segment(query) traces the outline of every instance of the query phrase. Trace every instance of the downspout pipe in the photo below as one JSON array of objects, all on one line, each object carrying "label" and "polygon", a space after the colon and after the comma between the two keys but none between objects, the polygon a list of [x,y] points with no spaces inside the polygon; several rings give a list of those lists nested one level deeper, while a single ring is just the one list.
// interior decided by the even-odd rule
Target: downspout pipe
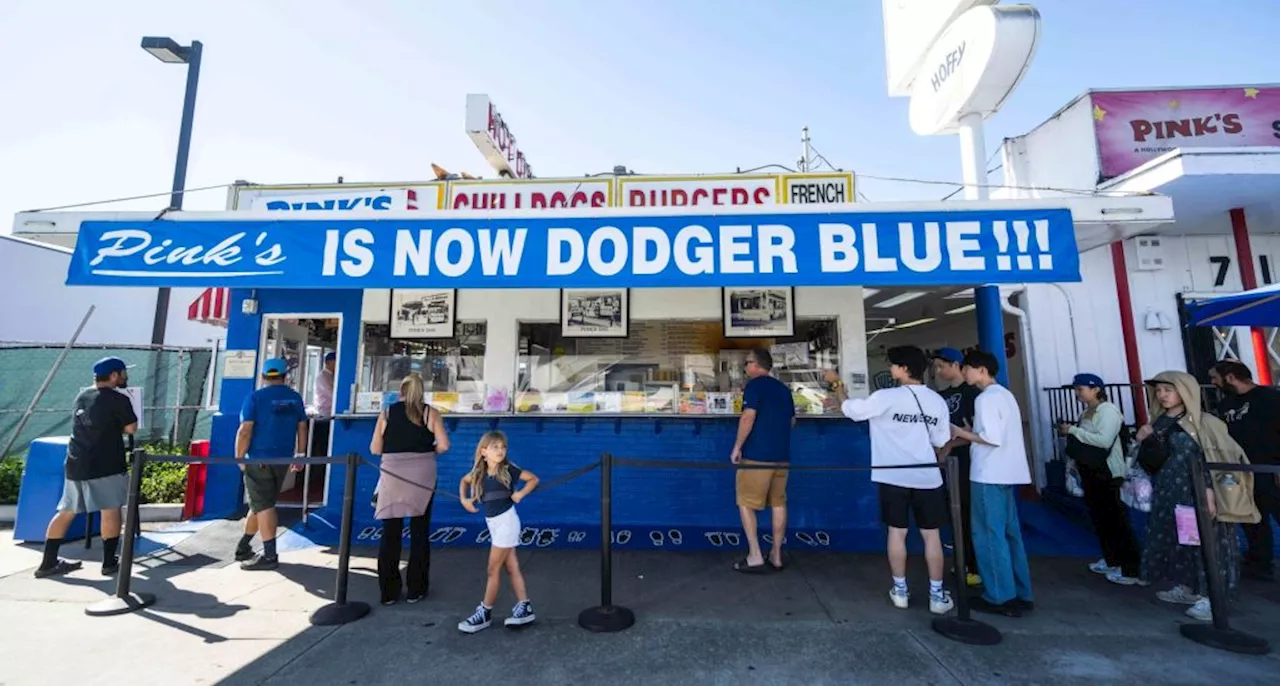
[{"label": "downspout pipe", "polygon": [[[1043,406],[1040,395],[1041,391],[1035,364],[1034,347],[1028,314],[1024,310],[1014,306],[1007,298],[1001,297],[1002,311],[1018,319],[1020,335],[1022,340],[1023,366],[1028,390],[1029,422],[1032,444],[1034,482],[1038,491],[1043,489],[1047,479],[1045,471],[1045,461],[1039,457],[1050,453],[1045,452],[1051,438],[1047,433],[1048,424],[1043,419],[1041,412]],[[1010,296],[1022,294],[1025,299],[1026,284],[1019,284]]]}]

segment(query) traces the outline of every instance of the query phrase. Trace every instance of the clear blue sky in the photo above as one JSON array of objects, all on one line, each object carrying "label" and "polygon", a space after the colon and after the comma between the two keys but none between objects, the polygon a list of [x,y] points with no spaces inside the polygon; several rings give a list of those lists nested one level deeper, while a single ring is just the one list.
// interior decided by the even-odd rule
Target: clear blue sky
[{"label": "clear blue sky", "polygon": [[[14,211],[168,190],[183,96],[184,68],[160,63],[137,47],[143,34],[203,40],[205,49],[188,186],[197,187],[245,179],[262,183],[430,179],[431,165],[493,177],[463,130],[465,93],[484,92],[495,98],[538,176],[581,175],[624,164],[641,173],[713,173],[773,163],[793,165],[800,153],[799,130],[808,124],[818,150],[837,165],[867,175],[953,180],[960,178],[954,137],[917,137],[907,125],[907,101],[886,96],[880,0],[659,0],[275,1],[81,1],[3,0],[0,7],[0,229],[7,232]],[[986,129],[990,155],[1003,137],[1025,133],[1087,88],[1280,82],[1280,1],[1199,2],[1168,0],[1039,0],[1044,32],[1037,58],[1023,84]],[[862,179],[860,189],[873,201],[940,198],[949,188]],[[191,194],[187,209],[221,209],[225,191]],[[117,207],[143,210],[165,205],[158,199]]]}]

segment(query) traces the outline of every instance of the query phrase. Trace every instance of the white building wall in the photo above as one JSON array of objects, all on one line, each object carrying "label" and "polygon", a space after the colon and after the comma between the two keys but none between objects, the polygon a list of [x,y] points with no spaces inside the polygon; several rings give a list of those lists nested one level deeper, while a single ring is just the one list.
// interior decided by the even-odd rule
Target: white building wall
[{"label": "white building wall", "polygon": [[[1163,269],[1141,271],[1134,239],[1124,243],[1141,371],[1145,378],[1164,370],[1185,370],[1186,362],[1176,298],[1242,291],[1240,273],[1228,214],[1219,217],[1161,228],[1158,233],[1162,245]],[[1127,383],[1128,378],[1115,277],[1109,246],[1081,253],[1081,283],[1027,286],[1027,299],[1039,386],[1049,387],[1067,383],[1077,371],[1097,373],[1110,383]],[[1003,152],[1004,188],[998,190],[1001,198],[1062,198],[1096,188],[1099,170],[1090,94],[1085,94],[1073,101],[1040,126],[1026,135],[1005,140]],[[1264,254],[1271,264],[1272,281],[1280,281],[1280,227],[1260,217],[1249,216],[1250,237],[1259,284],[1266,283],[1257,265]],[[1255,360],[1247,329],[1237,329],[1236,338],[1242,360],[1253,369]],[[1220,285],[1216,282],[1218,268],[1209,258],[1227,256],[1232,262]],[[1160,316],[1170,328],[1161,330],[1153,326]],[[1054,419],[1043,415],[1041,422]]]},{"label": "white building wall", "polygon": [[[70,338],[91,305],[97,306],[79,338],[79,343],[145,345],[150,344],[157,288],[75,287],[65,285],[71,250],[0,234],[0,274],[5,274],[6,286],[0,300],[0,341],[65,342]],[[203,289],[172,289],[166,339],[169,346],[210,347],[210,339],[225,339],[225,329],[186,320],[187,306]]]},{"label": "white building wall", "polygon": [[[458,292],[458,321],[485,321],[487,334],[484,367],[486,384],[501,387],[514,387],[517,379],[518,328],[520,322],[560,322],[560,298],[558,289],[465,289]],[[838,318],[840,346],[841,374],[847,380],[858,374],[867,375],[866,338],[862,289],[858,287],[796,287],[795,302],[797,318]],[[630,314],[632,321],[649,320],[720,320],[722,313],[721,290],[717,288],[671,288],[667,289],[631,289],[630,294]],[[388,323],[391,296],[389,290],[365,290],[362,321],[370,323]],[[849,386],[852,395],[866,395],[866,387]]]}]

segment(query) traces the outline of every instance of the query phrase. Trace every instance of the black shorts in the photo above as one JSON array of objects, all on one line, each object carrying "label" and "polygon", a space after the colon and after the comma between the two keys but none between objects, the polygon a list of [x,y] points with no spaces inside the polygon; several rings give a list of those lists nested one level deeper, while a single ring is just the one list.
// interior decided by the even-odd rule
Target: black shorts
[{"label": "black shorts", "polygon": [[925,490],[880,483],[879,492],[882,520],[885,525],[892,528],[908,529],[910,517],[914,517],[916,526],[922,530],[940,529],[948,523],[948,509],[945,488],[941,487]]}]

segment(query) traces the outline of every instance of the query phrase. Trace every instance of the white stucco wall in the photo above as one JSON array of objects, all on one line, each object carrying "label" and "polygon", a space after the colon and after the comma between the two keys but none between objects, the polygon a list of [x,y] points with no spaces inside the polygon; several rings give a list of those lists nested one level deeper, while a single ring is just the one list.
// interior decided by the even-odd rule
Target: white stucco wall
[{"label": "white stucco wall", "polygon": [[[71,250],[0,234],[0,274],[4,274],[6,285],[0,299],[0,340],[62,343],[70,338],[91,304],[97,307],[79,338],[79,343],[145,345],[150,344],[157,288],[75,287],[65,285]],[[210,347],[209,338],[225,339],[225,329],[186,320],[187,307],[204,289],[178,288],[171,291],[165,343],[173,346]]]}]

